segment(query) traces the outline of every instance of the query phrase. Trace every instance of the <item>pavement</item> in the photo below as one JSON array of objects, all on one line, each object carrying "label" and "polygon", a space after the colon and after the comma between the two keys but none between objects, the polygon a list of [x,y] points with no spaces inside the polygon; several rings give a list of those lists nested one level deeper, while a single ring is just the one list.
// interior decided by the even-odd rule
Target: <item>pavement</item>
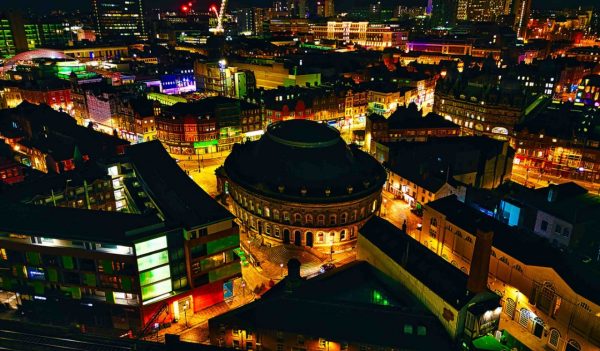
[{"label": "pavement", "polygon": [[254,301],[258,297],[248,287],[244,279],[236,279],[234,282],[234,296],[230,299],[214,305],[180,319],[177,323],[173,323],[170,327],[164,328],[155,333],[151,334],[143,339],[147,341],[164,342],[165,334],[173,334],[180,335],[181,341],[186,341],[200,343],[207,343],[209,338],[208,323],[209,319],[220,315]]},{"label": "pavement", "polygon": [[511,180],[523,185],[536,188],[545,187],[551,183],[558,184],[569,182],[574,182],[585,188],[591,193],[598,195],[600,195],[600,182],[593,182],[577,179],[568,178],[556,176],[547,173],[541,174],[537,168],[530,168],[526,166],[514,164],[511,176]]}]

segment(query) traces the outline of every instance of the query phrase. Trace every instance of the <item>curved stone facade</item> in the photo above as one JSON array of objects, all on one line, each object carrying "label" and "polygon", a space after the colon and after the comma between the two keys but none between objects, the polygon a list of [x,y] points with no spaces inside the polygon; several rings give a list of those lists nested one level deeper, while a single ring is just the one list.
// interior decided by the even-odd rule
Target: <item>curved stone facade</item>
[{"label": "curved stone facade", "polygon": [[362,198],[344,202],[324,204],[313,204],[289,202],[254,194],[229,180],[229,186],[230,196],[233,201],[232,208],[235,214],[248,231],[262,236],[263,242],[268,245],[292,244],[314,248],[324,253],[354,248],[356,242],[359,228],[374,214],[378,213],[381,203],[381,190]]},{"label": "curved stone facade", "polygon": [[372,157],[355,147],[348,146],[340,136],[338,131],[326,125],[304,120],[293,120],[271,124],[259,141],[237,144],[225,162],[223,171],[233,203],[232,210],[251,234],[260,235],[264,243],[269,245],[290,244],[313,248],[324,253],[354,248],[359,229],[371,216],[379,211],[381,199],[381,191],[387,175],[382,166]]}]

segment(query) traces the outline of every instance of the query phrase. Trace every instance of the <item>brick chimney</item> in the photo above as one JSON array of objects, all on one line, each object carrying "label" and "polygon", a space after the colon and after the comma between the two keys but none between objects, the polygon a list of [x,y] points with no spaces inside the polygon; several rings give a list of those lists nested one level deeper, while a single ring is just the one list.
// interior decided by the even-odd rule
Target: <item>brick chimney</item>
[{"label": "brick chimney", "polygon": [[297,287],[301,284],[302,280],[300,273],[301,262],[297,259],[293,258],[288,261],[287,265],[287,269],[288,273],[285,279],[285,291],[289,293],[293,292]]},{"label": "brick chimney", "polygon": [[475,294],[483,292],[487,290],[487,285],[489,270],[489,266],[492,247],[492,243],[494,232],[487,230],[477,229],[476,238],[472,259],[470,271],[467,284],[468,291]]}]

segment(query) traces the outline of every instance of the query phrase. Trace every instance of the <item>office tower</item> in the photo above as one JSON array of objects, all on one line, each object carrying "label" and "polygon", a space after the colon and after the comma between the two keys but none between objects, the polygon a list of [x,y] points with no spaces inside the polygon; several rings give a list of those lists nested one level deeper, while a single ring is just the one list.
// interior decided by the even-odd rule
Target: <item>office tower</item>
[{"label": "office tower", "polygon": [[466,17],[467,20],[477,22],[490,22],[495,20],[497,16],[502,15],[504,10],[504,2],[501,0],[472,0],[468,1],[464,0],[459,0],[457,14],[457,19],[463,20],[464,3],[468,2]]},{"label": "office tower", "polygon": [[322,0],[324,4],[324,17],[334,17],[335,15],[334,0]]},{"label": "office tower", "polygon": [[512,12],[515,18],[514,27],[513,27],[517,34],[518,38],[524,38],[526,34],[527,28],[527,24],[529,19],[531,7],[531,0],[514,0],[512,6]]},{"label": "office tower", "polygon": [[24,30],[24,26],[22,17],[19,13],[13,12],[8,12],[6,13],[0,13],[0,58],[12,56],[20,52],[27,51],[28,47],[27,38]]},{"label": "office tower", "polygon": [[93,12],[98,36],[104,40],[113,40],[117,39],[124,40],[142,40],[147,39],[147,34],[144,25],[143,4],[143,0],[93,0]]},{"label": "office tower", "polygon": [[446,26],[454,24],[456,22],[457,14],[458,0],[433,0],[433,6],[431,16],[431,22],[433,26]]}]

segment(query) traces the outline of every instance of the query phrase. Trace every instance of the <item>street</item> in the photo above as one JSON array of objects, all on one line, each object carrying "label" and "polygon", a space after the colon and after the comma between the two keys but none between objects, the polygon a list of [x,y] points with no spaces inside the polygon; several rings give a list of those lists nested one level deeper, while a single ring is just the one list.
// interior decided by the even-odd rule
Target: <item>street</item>
[{"label": "street", "polygon": [[541,187],[545,187],[552,183],[553,184],[559,184],[572,181],[585,188],[591,193],[598,195],[600,195],[600,183],[598,183],[580,180],[576,180],[539,173],[538,169],[534,168],[529,168],[523,165],[513,164],[513,168],[511,178],[514,182],[530,187],[540,188]]}]

